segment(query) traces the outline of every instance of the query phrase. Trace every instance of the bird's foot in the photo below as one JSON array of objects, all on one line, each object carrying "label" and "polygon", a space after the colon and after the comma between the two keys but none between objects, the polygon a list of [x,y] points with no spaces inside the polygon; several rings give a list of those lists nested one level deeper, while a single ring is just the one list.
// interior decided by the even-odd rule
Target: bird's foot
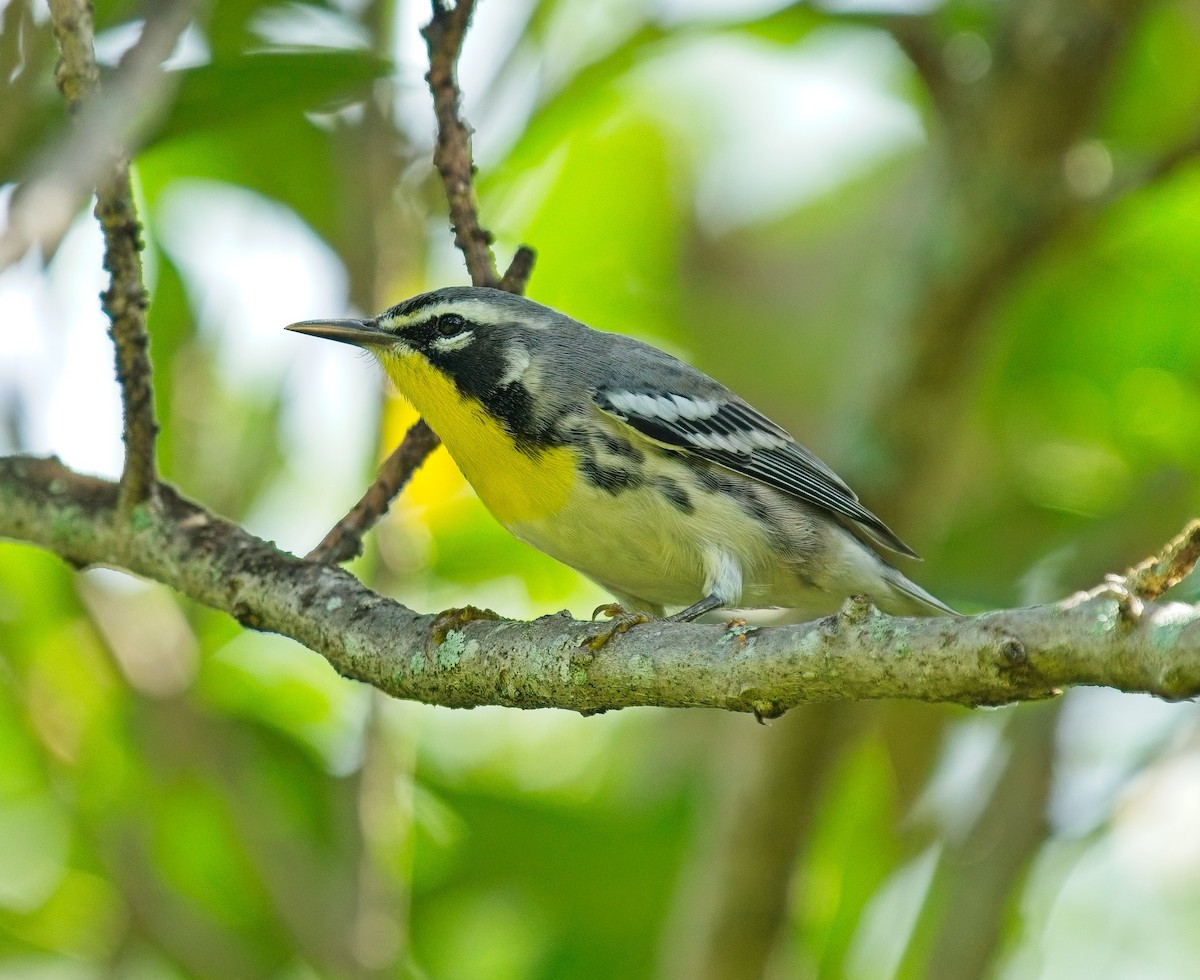
[{"label": "bird's foot", "polygon": [[626,633],[635,626],[655,621],[655,617],[645,612],[631,612],[616,602],[599,605],[593,612],[592,617],[593,621],[602,613],[613,620],[612,626],[607,630],[590,639],[587,644],[588,649],[594,653],[600,650],[612,640],[616,635]]},{"label": "bird's foot", "polygon": [[447,609],[437,614],[432,625],[431,634],[435,644],[440,645],[445,639],[448,633],[470,622],[478,620],[500,620],[500,615],[492,610],[469,605],[464,607]]}]

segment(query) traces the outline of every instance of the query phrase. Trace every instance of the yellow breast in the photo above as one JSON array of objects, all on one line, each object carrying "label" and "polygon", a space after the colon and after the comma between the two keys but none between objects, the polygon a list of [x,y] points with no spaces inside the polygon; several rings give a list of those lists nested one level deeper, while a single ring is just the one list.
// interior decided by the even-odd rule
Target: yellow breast
[{"label": "yellow breast", "polygon": [[396,356],[389,353],[383,356],[383,366],[396,385],[437,434],[476,493],[500,523],[510,525],[536,520],[557,513],[566,503],[574,481],[576,455],[569,449],[557,447],[529,453],[519,450],[503,425],[490,417],[479,402],[462,397],[450,380],[418,354]]}]

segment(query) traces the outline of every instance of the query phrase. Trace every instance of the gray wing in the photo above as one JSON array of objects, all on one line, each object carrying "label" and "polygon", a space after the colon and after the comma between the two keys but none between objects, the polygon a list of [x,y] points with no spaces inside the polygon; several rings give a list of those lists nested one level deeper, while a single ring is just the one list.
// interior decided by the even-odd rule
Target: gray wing
[{"label": "gray wing", "polygon": [[763,483],[855,523],[877,544],[903,555],[918,556],[879,519],[862,505],[853,491],[825,463],[799,444],[783,429],[729,392],[706,397],[689,396],[663,390],[633,391],[603,387],[594,393],[594,402],[604,412],[626,424],[645,437],[671,449],[687,452]]}]

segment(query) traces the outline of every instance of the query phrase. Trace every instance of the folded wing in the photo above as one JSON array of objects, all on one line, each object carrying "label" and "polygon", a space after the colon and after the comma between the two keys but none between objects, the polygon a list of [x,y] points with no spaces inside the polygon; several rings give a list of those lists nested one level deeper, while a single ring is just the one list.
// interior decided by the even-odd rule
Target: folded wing
[{"label": "folded wing", "polygon": [[860,503],[855,493],[822,461],[794,440],[787,432],[735,396],[692,397],[666,391],[634,391],[601,388],[593,398],[600,409],[647,438],[670,449],[686,452],[766,484],[850,521],[878,545],[906,556],[917,557],[883,522]]}]

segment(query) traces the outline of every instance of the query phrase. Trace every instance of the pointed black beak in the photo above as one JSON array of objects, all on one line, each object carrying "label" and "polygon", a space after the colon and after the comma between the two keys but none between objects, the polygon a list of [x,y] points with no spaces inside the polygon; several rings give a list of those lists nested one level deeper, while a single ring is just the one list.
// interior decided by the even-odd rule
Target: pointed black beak
[{"label": "pointed black beak", "polygon": [[323,319],[302,321],[288,325],[286,330],[363,347],[375,346],[394,340],[392,336],[379,328],[373,320],[348,319],[328,320]]}]

